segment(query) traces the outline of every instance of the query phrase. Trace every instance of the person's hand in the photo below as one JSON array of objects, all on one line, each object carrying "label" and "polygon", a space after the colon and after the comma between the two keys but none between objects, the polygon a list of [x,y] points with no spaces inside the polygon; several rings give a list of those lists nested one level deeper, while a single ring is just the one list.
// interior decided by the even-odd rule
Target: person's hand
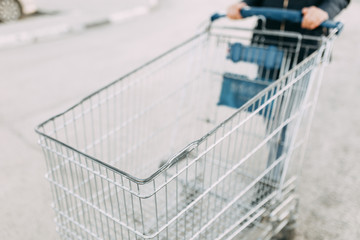
[{"label": "person's hand", "polygon": [[317,7],[313,6],[309,7],[306,7],[302,9],[303,17],[302,24],[301,22],[301,27],[307,29],[312,30],[318,27],[321,23],[329,18],[329,16],[327,12]]},{"label": "person's hand", "polygon": [[243,2],[239,3],[238,3],[230,6],[227,11],[227,17],[234,20],[241,19],[242,19],[242,17],[240,13],[240,11],[242,8],[247,6],[247,4]]}]

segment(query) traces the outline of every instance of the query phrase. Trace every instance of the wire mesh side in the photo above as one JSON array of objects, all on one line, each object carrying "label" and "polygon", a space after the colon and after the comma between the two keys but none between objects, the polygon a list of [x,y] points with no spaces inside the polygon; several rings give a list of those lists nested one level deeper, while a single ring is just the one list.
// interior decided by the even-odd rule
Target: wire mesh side
[{"label": "wire mesh side", "polygon": [[[308,90],[314,82],[316,70],[323,53],[319,51],[313,54],[259,94],[240,109],[232,110],[216,104],[221,84],[220,72],[244,69],[224,61],[226,50],[230,37],[204,35],[158,59],[121,80],[95,93],[73,108],[42,125],[42,131],[51,136],[41,135],[40,142],[47,160],[48,172],[47,177],[51,183],[58,228],[63,239],[221,239],[249,226],[264,213],[264,206],[279,193],[291,152],[298,143],[295,136],[307,102]],[[201,138],[171,165],[146,182],[136,181],[124,173],[128,168],[133,172],[146,170],[146,175],[159,169],[172,154],[199,137]],[[285,55],[284,65],[289,65],[295,55]],[[147,87],[150,82],[154,91],[149,97]],[[158,118],[164,112],[168,112],[170,119]],[[131,154],[136,154],[142,144],[142,152],[136,157]],[[243,37],[244,43],[250,44],[250,38]],[[162,129],[171,129],[163,136]],[[147,144],[150,136],[154,144]],[[182,139],[174,145],[173,139]],[[107,165],[96,159],[106,160]],[[256,75],[260,72],[256,69],[252,69]],[[210,97],[206,98],[205,89]]]}]

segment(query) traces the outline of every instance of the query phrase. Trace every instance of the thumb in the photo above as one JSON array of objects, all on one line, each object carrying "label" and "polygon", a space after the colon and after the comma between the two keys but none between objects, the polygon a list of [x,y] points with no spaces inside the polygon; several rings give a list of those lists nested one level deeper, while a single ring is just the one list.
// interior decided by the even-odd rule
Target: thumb
[{"label": "thumb", "polygon": [[309,9],[308,7],[304,7],[302,10],[302,14],[308,14],[306,13],[310,10]]}]

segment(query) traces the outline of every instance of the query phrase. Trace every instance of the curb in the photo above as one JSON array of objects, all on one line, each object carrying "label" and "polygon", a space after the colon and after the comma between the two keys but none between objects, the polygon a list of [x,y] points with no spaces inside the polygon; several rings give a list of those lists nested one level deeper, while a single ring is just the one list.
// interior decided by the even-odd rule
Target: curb
[{"label": "curb", "polygon": [[148,6],[139,7],[132,9],[111,14],[106,17],[99,19],[92,20],[85,22],[77,24],[61,24],[50,27],[39,28],[39,29],[29,32],[25,32],[27,31],[17,33],[4,35],[0,36],[0,49],[22,45],[34,43],[46,40],[53,39],[62,35],[72,34],[82,32],[99,27],[101,27],[119,23],[132,18],[147,14],[155,7],[159,4],[159,0],[149,0]]}]

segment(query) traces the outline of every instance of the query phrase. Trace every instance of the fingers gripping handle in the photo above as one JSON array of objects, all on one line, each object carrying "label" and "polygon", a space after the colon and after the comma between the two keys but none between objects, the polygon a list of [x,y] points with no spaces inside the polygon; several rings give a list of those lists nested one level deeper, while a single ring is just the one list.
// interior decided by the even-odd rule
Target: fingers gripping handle
[{"label": "fingers gripping handle", "polygon": [[[302,15],[301,11],[275,8],[250,7],[245,7],[240,10],[241,16],[244,18],[254,16],[264,16],[265,18],[277,21],[288,21],[297,23],[301,23],[302,21]],[[320,26],[322,27],[329,28],[337,28],[340,33],[344,25],[340,22],[337,22],[329,20],[323,22]],[[220,18],[225,17],[227,16],[223,14],[216,13],[211,16],[211,20],[212,22]]]},{"label": "fingers gripping handle", "polygon": [[[277,21],[288,21],[296,23],[301,23],[303,17],[301,11],[296,10],[292,10],[273,8],[263,8],[259,7],[253,8],[247,7],[242,9],[241,9],[240,13],[244,18],[252,16],[258,16],[260,15],[265,17],[265,18]],[[341,31],[343,27],[342,23],[329,20],[327,20],[320,24],[321,27],[330,28],[338,28],[339,32]]]}]

